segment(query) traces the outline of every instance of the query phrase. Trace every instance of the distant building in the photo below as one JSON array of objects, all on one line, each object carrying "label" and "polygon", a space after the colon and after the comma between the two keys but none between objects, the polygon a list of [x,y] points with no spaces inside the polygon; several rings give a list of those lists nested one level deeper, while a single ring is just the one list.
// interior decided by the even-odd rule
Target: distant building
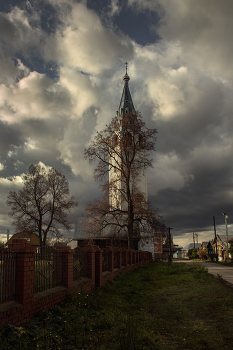
[{"label": "distant building", "polygon": [[[174,247],[173,248],[173,258],[178,259],[182,259],[183,257],[183,253],[182,251],[183,247],[176,246]],[[176,251],[174,253],[174,249],[175,247]]]},{"label": "distant building", "polygon": [[38,235],[34,233],[30,233],[26,231],[22,231],[22,232],[15,233],[8,241],[6,244],[7,247],[7,245],[12,243],[12,239],[25,239],[29,242],[31,243],[32,248],[38,248],[40,245],[40,240]]}]

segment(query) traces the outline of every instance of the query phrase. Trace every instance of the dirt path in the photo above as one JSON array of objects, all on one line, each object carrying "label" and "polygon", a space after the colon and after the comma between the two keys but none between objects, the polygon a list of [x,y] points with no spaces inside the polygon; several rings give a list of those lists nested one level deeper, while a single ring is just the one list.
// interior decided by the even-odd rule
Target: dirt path
[{"label": "dirt path", "polygon": [[[203,265],[208,268],[208,272],[211,274],[216,276],[219,275],[226,281],[232,284],[233,287],[233,267],[231,267],[225,266],[210,262],[204,262],[200,261],[199,263]],[[191,264],[192,262],[192,260],[173,260],[173,262],[179,262]]]}]

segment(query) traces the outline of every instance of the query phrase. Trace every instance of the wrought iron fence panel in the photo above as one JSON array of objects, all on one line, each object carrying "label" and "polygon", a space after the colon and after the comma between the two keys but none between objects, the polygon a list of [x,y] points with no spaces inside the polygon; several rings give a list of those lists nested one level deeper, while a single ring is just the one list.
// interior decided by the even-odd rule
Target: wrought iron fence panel
[{"label": "wrought iron fence panel", "polygon": [[125,253],[123,252],[121,252],[121,266],[125,266]]},{"label": "wrought iron fence panel", "polygon": [[117,268],[118,266],[117,255],[117,251],[114,250],[114,268]]},{"label": "wrought iron fence panel", "polygon": [[130,265],[130,252],[127,252],[127,265]]},{"label": "wrought iron fence panel", "polygon": [[103,249],[102,264],[102,272],[108,271],[108,251],[105,249]]},{"label": "wrought iron fence panel", "polygon": [[73,280],[77,280],[83,277],[86,277],[87,275],[87,254],[85,250],[84,250],[80,247],[76,247],[74,251],[73,258]]},{"label": "wrought iron fence panel", "polygon": [[35,256],[34,280],[34,293],[41,292],[54,287],[58,286],[62,284],[62,253],[58,250],[52,247],[48,246],[38,247]]},{"label": "wrought iron fence panel", "polygon": [[0,250],[0,303],[4,303],[11,300],[14,300],[15,294],[15,275],[16,257],[16,253],[4,248]]}]

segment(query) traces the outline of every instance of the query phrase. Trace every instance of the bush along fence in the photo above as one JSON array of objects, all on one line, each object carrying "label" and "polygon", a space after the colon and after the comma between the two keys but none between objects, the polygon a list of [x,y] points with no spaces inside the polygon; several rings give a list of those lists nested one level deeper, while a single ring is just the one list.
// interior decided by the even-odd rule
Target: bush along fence
[{"label": "bush along fence", "polygon": [[152,260],[152,255],[150,252],[130,250],[108,247],[103,250],[94,245],[86,245],[83,249],[79,247],[72,249],[67,246],[54,248],[50,247],[43,247],[35,249],[24,239],[14,239],[7,249],[0,250],[0,328],[6,323],[8,323],[18,326],[29,320],[35,314],[44,310],[47,310],[59,303],[65,301],[68,292],[75,293],[82,291],[89,292],[96,287],[100,287],[120,273],[129,271],[147,263]]}]

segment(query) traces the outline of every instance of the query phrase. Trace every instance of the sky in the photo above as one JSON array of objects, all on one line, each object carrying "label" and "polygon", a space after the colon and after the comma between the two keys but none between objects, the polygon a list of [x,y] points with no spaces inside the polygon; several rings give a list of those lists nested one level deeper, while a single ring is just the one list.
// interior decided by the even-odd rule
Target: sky
[{"label": "sky", "polygon": [[233,43],[232,39],[233,25],[233,2],[225,0],[125,0],[89,0],[85,1],[65,0],[36,0],[30,1],[2,0],[0,4],[0,223],[0,236],[5,240],[7,228],[14,233],[6,201],[10,190],[17,191],[23,188],[21,176],[28,171],[29,166],[40,162],[63,173],[69,181],[71,193],[80,204],[70,215],[69,219],[72,223],[84,213],[87,203],[100,195],[100,191],[93,178],[94,166],[84,159],[84,150],[94,138],[95,134],[108,124],[118,109],[123,88],[124,62],[128,62],[129,85],[135,108],[140,111],[147,127],[158,129],[156,148],[153,158],[154,168],[148,170],[148,194],[152,206],[159,209],[167,227],[171,227],[175,243],[184,246],[192,242],[193,232],[198,233],[198,242],[213,239],[213,215],[216,219],[217,233],[224,235],[225,231],[223,211],[228,214],[229,235],[233,234],[233,163],[232,159],[233,137]]}]

